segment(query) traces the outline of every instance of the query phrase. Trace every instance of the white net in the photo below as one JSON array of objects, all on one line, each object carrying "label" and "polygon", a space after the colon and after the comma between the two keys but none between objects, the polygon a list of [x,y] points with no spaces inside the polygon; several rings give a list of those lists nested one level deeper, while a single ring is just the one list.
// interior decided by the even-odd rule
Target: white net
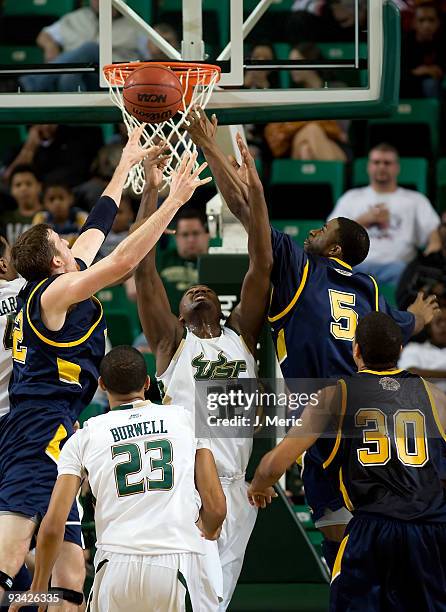
[{"label": "white net", "polygon": [[[152,146],[161,140],[165,140],[170,151],[171,156],[163,171],[164,177],[164,183],[161,188],[170,182],[170,174],[179,162],[182,154],[186,151],[195,153],[196,147],[184,129],[187,124],[186,116],[194,106],[206,107],[208,103],[215,85],[221,73],[217,67],[212,71],[208,65],[204,69],[198,64],[181,72],[176,72],[183,89],[182,107],[174,117],[166,121],[155,124],[146,124],[141,140],[144,147]],[[129,135],[142,123],[125,109],[121,90],[128,75],[128,65],[118,65],[106,68],[105,75],[109,85],[110,96],[114,104],[120,108]],[[145,182],[143,163],[141,162],[133,167],[129,174],[125,187],[131,186],[136,195],[142,193]]]}]

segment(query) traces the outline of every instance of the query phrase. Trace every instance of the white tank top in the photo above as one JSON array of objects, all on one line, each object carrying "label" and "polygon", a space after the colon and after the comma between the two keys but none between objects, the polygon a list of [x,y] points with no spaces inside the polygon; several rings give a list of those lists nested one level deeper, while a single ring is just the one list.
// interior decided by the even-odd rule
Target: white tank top
[{"label": "white tank top", "polygon": [[[218,381],[244,378],[257,379],[257,369],[255,359],[240,336],[227,326],[223,326],[221,336],[204,339],[187,330],[179,347],[165,372],[157,377],[161,385],[164,395],[163,403],[181,405],[194,413],[196,397],[195,391],[197,379],[213,381],[218,385]],[[248,431],[244,427],[244,437],[231,438],[213,437],[210,430],[210,446],[215,459],[218,473],[220,477],[238,478],[245,473],[252,449],[252,436],[246,437]],[[200,414],[205,414],[204,408],[200,407]],[[217,367],[219,371],[218,376],[214,376]]]},{"label": "white tank top", "polygon": [[24,278],[18,278],[11,281],[0,280],[0,339],[1,343],[0,348],[0,418],[10,411],[8,387],[10,377],[12,370],[12,357],[11,353],[12,345],[12,327],[17,307],[17,295],[26,282]]}]

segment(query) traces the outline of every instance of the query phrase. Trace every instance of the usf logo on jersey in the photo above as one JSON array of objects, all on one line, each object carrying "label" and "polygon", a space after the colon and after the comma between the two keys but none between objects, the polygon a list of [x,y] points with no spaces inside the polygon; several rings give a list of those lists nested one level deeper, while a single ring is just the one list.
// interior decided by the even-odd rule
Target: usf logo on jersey
[{"label": "usf logo on jersey", "polygon": [[191,364],[196,370],[193,377],[197,380],[222,379],[228,379],[237,378],[239,373],[248,371],[247,370],[246,360],[234,360],[228,361],[221,350],[216,361],[211,361],[213,360],[204,359],[204,354],[203,352],[192,360]]}]

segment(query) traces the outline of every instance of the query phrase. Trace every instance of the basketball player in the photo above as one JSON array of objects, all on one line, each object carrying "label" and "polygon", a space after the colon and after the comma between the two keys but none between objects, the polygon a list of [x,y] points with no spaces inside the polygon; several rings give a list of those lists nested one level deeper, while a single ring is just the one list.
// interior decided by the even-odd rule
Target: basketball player
[{"label": "basketball player", "polygon": [[[374,279],[352,269],[367,257],[369,246],[368,234],[363,227],[351,220],[341,218],[332,220],[318,230],[311,231],[303,249],[287,234],[271,228],[271,235],[274,263],[271,276],[273,290],[268,317],[282,373],[292,391],[297,379],[319,379],[347,375],[355,371],[351,348],[358,319],[373,310],[380,310],[390,314],[403,330],[404,343],[430,322],[438,307],[435,297],[431,296],[425,299],[420,294],[407,313],[390,308],[382,296]],[[324,445],[324,440],[319,440],[305,456],[303,475],[306,496],[315,524],[324,534],[323,548],[325,560],[331,568],[346,526],[351,517],[340,494],[327,479],[322,468],[318,448]],[[195,109],[188,117],[188,131],[195,143],[201,147],[220,190],[234,215],[248,228],[250,214],[245,185],[238,164],[227,159],[215,142],[217,123],[215,116],[209,121],[202,109]],[[316,391],[321,385],[315,380]]]},{"label": "basketball player", "polygon": [[[13,577],[21,566],[37,524],[46,511],[56,475],[60,447],[73,432],[73,425],[83,407],[89,403],[96,389],[98,365],[104,353],[106,328],[101,305],[92,295],[105,286],[116,282],[131,271],[153,246],[177,211],[203,182],[198,178],[203,166],[193,172],[194,156],[184,157],[172,179],[169,197],[155,215],[119,245],[112,254],[89,268],[113,222],[126,178],[131,167],[146,156],[156,161],[162,153],[163,146],[147,150],[139,146],[142,125],[130,137],[111,181],[89,216],[81,234],[70,250],[65,242],[46,225],[35,225],[20,237],[12,251],[15,268],[28,282],[19,296],[19,309],[14,323],[12,356],[14,362],[10,388],[10,413],[2,418],[0,430],[0,591],[10,590]],[[80,525],[77,510],[74,505],[69,517],[65,543],[61,553],[62,562],[53,575],[53,585],[64,588],[64,610],[76,610],[82,601],[84,565],[80,542]]]},{"label": "basketball player", "polygon": [[[63,447],[58,464],[58,476],[47,513],[39,530],[36,553],[36,567],[31,591],[46,591],[52,568],[63,541],[65,523],[85,471],[89,476],[89,482],[96,501],[95,518],[97,540],[95,561],[96,573],[91,595],[91,611],[103,612],[162,610],[166,612],[178,612],[185,609],[186,593],[190,596],[194,610],[199,611],[200,589],[208,586],[199,582],[203,535],[211,540],[217,538],[226,513],[225,500],[208,441],[195,438],[191,414],[180,406],[170,406],[169,410],[145,400],[144,395],[150,384],[142,354],[132,347],[120,346],[111,350],[101,362],[99,385],[107,394],[111,411],[87,421],[82,430],[78,430]],[[199,509],[193,495],[196,483],[202,504]]]},{"label": "basketball player", "polygon": [[250,502],[263,507],[269,498],[269,488],[282,474],[315,440],[320,432],[325,431],[330,418],[334,418],[336,435],[331,438],[331,446],[323,464],[331,480],[342,489],[346,505],[355,513],[340,547],[333,571],[330,604],[330,612],[433,610],[446,610],[446,491],[443,485],[444,472],[441,459],[446,451],[446,397],[438,388],[419,377],[396,368],[403,341],[401,329],[388,315],[375,311],[362,318],[357,327],[352,354],[359,373],[339,381],[336,387],[328,387],[319,395],[319,405],[306,408],[302,416],[302,427],[293,429],[280,444],[263,458],[256,472],[249,491]]},{"label": "basketball player", "polygon": [[[255,349],[266,311],[270,284],[269,280],[272,260],[270,232],[262,185],[256,171],[253,160],[245,146],[242,151],[247,183],[248,205],[253,211],[248,229],[249,269],[242,284],[241,299],[224,326],[220,324],[222,313],[217,295],[209,287],[202,285],[193,286],[186,291],[181,301],[179,318],[173,315],[160,277],[156,269],[154,248],[141,263],[135,273],[139,315],[145,335],[156,358],[157,376],[164,390],[164,402],[183,405],[193,411],[195,404],[196,380],[256,378]],[[246,502],[245,473],[252,447],[252,437],[214,438],[210,442],[227,501],[228,512],[218,543],[218,549],[223,575],[223,590],[218,593],[222,598],[221,610],[225,610],[229,604],[242,567],[245,550],[256,519],[256,513]],[[156,174],[149,176],[144,197],[144,214],[152,214],[156,208],[158,180]]]}]

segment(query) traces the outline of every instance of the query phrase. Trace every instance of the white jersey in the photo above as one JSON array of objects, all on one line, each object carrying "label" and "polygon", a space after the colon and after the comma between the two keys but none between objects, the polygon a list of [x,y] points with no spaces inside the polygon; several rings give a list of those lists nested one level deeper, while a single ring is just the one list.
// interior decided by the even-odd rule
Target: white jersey
[{"label": "white jersey", "polygon": [[199,506],[195,492],[195,456],[197,448],[209,447],[207,442],[195,440],[190,413],[180,406],[166,408],[147,401],[138,401],[112,410],[106,414],[89,419],[64,445],[58,463],[58,473],[82,476],[83,470],[87,471],[92,493],[96,499],[95,520],[98,550],[127,554],[159,555],[173,553],[203,553],[202,537],[195,523],[198,518]]},{"label": "white jersey", "polygon": [[11,281],[0,280],[0,334],[2,345],[0,352],[0,418],[9,412],[9,396],[8,389],[9,381],[12,370],[12,358],[11,354],[12,344],[12,327],[17,308],[17,295],[26,282],[24,278],[17,278]]},{"label": "white jersey", "polygon": [[[164,396],[163,403],[181,404],[194,413],[196,400],[195,389],[197,379],[203,380],[207,378],[218,387],[218,380],[238,379],[242,378],[257,379],[257,369],[255,359],[240,336],[227,326],[223,326],[221,336],[207,339],[200,338],[188,330],[166,371],[157,378],[162,384]],[[218,473],[220,477],[239,477],[245,473],[252,450],[252,436],[239,437],[235,438],[214,437],[210,437],[210,446],[215,458]],[[206,414],[205,408],[200,408],[200,414]],[[213,370],[218,368],[218,374]]]}]

